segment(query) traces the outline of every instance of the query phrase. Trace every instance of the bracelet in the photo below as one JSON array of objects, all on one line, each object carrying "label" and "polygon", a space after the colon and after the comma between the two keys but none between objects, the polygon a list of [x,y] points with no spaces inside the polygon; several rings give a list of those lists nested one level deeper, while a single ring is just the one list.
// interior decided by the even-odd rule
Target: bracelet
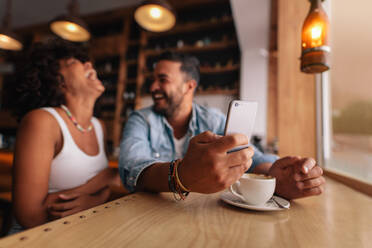
[{"label": "bracelet", "polygon": [[172,177],[174,168],[174,162],[173,160],[170,164],[169,168],[168,179],[168,185],[170,192],[174,192],[173,193],[175,192],[174,184],[173,180],[174,181]]},{"label": "bracelet", "polygon": [[182,184],[178,174],[178,167],[181,163],[182,162],[179,158],[179,160],[176,160],[175,165],[175,173],[176,179],[178,184],[182,190],[182,191],[186,192],[190,192],[190,190],[188,189]]},{"label": "bracelet", "polygon": [[[177,167],[180,162],[180,160],[173,160],[170,164],[169,168],[168,179],[168,186],[170,191],[173,192],[173,197],[174,195],[175,200],[179,201],[185,199],[189,193],[189,192],[181,183],[178,177]],[[185,188],[186,190],[186,191],[184,190]]]}]

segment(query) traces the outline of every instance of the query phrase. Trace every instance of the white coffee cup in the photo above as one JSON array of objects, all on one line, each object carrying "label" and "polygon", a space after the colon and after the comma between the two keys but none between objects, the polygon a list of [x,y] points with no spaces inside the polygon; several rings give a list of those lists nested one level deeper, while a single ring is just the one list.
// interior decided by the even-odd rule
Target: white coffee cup
[{"label": "white coffee cup", "polygon": [[252,205],[264,205],[273,195],[275,191],[276,181],[275,177],[268,176],[261,174],[249,174],[244,174],[237,182],[230,186],[230,192],[246,203]]}]

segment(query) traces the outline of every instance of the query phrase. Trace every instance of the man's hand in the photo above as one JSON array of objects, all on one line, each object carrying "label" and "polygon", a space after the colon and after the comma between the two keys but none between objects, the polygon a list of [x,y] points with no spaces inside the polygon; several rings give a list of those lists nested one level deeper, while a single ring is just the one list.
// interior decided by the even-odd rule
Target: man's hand
[{"label": "man's hand", "polygon": [[220,191],[230,186],[241,177],[243,173],[249,169],[252,163],[252,157],[254,153],[253,149],[251,147],[238,151],[227,154],[228,151],[235,147],[248,144],[247,136],[241,134],[237,134],[225,136],[219,136],[208,131],[191,138],[187,152],[182,162],[179,166],[180,179],[184,186],[193,192],[206,193],[212,193]]},{"label": "man's hand", "polygon": [[49,215],[51,219],[55,219],[62,218],[98,205],[104,203],[108,198],[110,194],[109,187],[103,189],[99,192],[93,195],[76,192],[74,193],[65,193],[59,195],[59,201],[52,204],[47,208]]},{"label": "man's hand", "polygon": [[311,158],[288,157],[284,157],[284,158],[277,160],[271,167],[269,171],[269,175],[276,177],[276,193],[281,196],[287,199],[292,199],[310,196],[322,194],[325,180],[322,176],[323,172],[321,168],[317,165],[315,160]]}]

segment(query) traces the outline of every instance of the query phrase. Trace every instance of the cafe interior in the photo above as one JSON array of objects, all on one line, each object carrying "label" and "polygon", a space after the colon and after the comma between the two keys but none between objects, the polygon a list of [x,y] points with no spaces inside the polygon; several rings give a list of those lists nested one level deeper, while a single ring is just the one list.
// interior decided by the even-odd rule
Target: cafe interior
[{"label": "cafe interior", "polygon": [[[372,83],[372,32],[370,18],[371,2],[366,0],[345,1],[327,0],[127,0],[68,0],[52,1],[0,0],[0,163],[0,247],[277,247],[371,247],[372,241]],[[62,39],[87,49],[93,66],[105,89],[94,105],[94,116],[102,120],[106,127],[105,140],[109,167],[117,171],[123,129],[133,111],[152,106],[153,100],[150,90],[157,60],[163,52],[178,52],[194,56],[199,60],[200,82],[194,94],[194,102],[207,108],[214,108],[227,115],[230,101],[237,100],[256,102],[258,106],[250,141],[261,153],[274,154],[279,157],[296,156],[315,159],[323,174],[325,183],[320,194],[293,199],[272,195],[270,200],[262,205],[249,204],[239,191],[240,201],[231,188],[210,194],[191,192],[184,193],[181,182],[181,200],[170,193],[131,192],[122,185],[111,189],[113,197],[102,204],[36,226],[12,235],[7,235],[14,220],[12,205],[14,176],[13,165],[19,122],[11,112],[9,87],[14,81],[18,57],[37,43],[45,43],[54,39]]]}]

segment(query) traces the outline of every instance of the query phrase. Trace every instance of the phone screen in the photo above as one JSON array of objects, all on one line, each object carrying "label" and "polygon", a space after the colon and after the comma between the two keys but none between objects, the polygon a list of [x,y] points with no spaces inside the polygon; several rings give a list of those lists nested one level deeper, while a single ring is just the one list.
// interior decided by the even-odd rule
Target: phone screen
[{"label": "phone screen", "polygon": [[[225,129],[225,135],[237,133],[245,134],[248,140],[250,140],[254,127],[258,104],[257,102],[247,101],[242,101],[234,100],[230,103],[226,122]],[[240,150],[248,147],[247,144],[246,146],[242,146],[234,148],[230,152]]]}]

